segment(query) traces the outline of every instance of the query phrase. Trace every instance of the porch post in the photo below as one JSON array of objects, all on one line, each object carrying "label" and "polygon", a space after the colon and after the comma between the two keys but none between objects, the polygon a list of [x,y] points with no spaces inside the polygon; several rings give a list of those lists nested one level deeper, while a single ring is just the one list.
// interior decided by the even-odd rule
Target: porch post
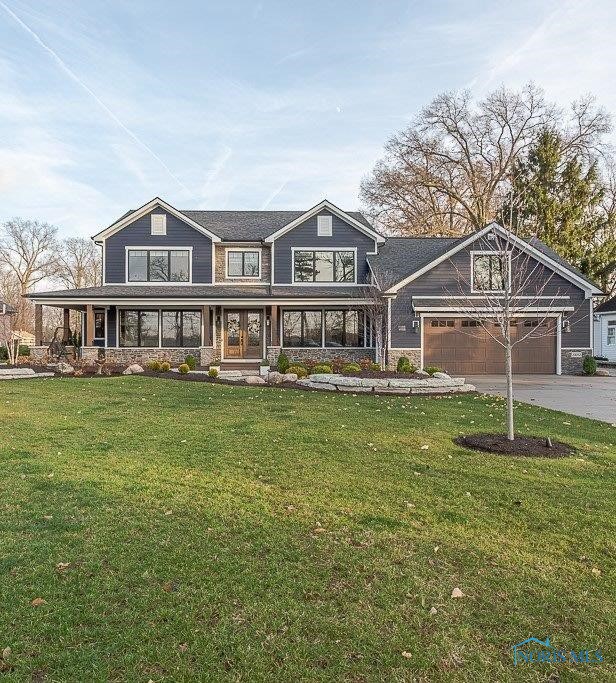
[{"label": "porch post", "polygon": [[271,305],[271,311],[270,318],[271,346],[275,347],[279,345],[279,325],[278,321],[279,321],[278,313],[279,309],[277,305]]},{"label": "porch post", "polygon": [[42,308],[42,304],[35,304],[35,346],[42,346],[42,333],[43,325]]},{"label": "porch post", "polygon": [[64,307],[63,312],[63,342],[66,343],[69,341],[70,331],[70,309]]},{"label": "porch post", "polygon": [[89,347],[93,347],[94,331],[94,314],[92,305],[86,305],[86,342],[85,346]]},{"label": "porch post", "polygon": [[211,344],[210,340],[211,336],[210,315],[210,306],[202,306],[202,319],[203,335],[202,346],[210,346]]}]

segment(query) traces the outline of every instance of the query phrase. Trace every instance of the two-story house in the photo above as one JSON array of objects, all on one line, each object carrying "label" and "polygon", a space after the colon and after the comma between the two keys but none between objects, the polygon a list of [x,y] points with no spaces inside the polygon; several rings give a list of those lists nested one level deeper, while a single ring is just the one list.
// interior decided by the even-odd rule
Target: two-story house
[{"label": "two-story house", "polygon": [[[83,312],[83,356],[103,355],[112,362],[140,362],[163,356],[180,363],[188,353],[197,356],[203,366],[215,361],[250,365],[268,357],[273,362],[282,350],[292,359],[343,357],[353,359],[373,356],[376,336],[372,312],[376,299],[387,300],[386,344],[390,365],[403,354],[418,366],[438,365],[454,373],[476,374],[502,371],[502,354],[491,334],[467,334],[474,323],[451,295],[463,272],[469,280],[469,295],[480,300],[484,291],[493,291],[491,253],[475,248],[488,232],[500,230],[495,224],[464,238],[385,238],[360,213],[343,211],[326,200],[306,211],[180,211],[157,197],[137,210],[130,211],[92,238],[103,250],[103,286],[32,294],[36,309],[36,354],[45,352],[41,337],[43,305],[65,308],[65,332],[68,336],[69,309]],[[518,347],[514,360],[518,372],[560,373],[578,371],[582,357],[592,349],[592,296],[602,294],[595,285],[538,240],[519,241],[519,247],[537,266],[541,277],[549,277],[550,285],[528,305],[519,305],[520,330],[540,324],[544,330]]]}]

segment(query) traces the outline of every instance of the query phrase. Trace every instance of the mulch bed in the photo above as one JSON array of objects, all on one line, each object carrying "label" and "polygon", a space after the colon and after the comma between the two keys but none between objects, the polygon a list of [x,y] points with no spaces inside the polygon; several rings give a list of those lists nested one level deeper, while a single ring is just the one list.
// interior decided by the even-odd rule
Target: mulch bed
[{"label": "mulch bed", "polygon": [[513,457],[534,457],[557,458],[569,456],[575,452],[575,448],[563,442],[557,441],[552,441],[552,447],[548,445],[545,437],[525,436],[516,436],[514,441],[510,441],[505,434],[480,433],[472,435],[455,437],[453,441],[458,445],[475,450]]}]

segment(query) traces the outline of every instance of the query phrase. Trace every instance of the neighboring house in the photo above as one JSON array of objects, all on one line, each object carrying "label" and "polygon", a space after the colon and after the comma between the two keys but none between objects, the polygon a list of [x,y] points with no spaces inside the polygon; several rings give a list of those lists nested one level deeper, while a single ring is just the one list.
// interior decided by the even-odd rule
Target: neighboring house
[{"label": "neighboring house", "polygon": [[606,358],[611,361],[616,361],[616,296],[600,304],[595,310],[594,321],[594,355],[598,357]]},{"label": "neighboring house", "polygon": [[26,346],[32,348],[35,344],[35,335],[31,333],[24,330],[13,330],[13,339],[19,341],[19,346]]},{"label": "neighboring house", "polygon": [[15,314],[15,310],[8,304],[0,300],[0,315],[4,316],[5,315],[7,316]]},{"label": "neighboring house", "polygon": [[[176,363],[191,352],[206,366],[213,360],[250,364],[266,358],[274,361],[282,349],[292,359],[362,358],[375,356],[371,308],[375,300],[374,273],[386,273],[387,285],[382,288],[389,307],[388,358],[392,366],[402,354],[419,366],[436,364],[452,372],[470,374],[502,371],[502,353],[489,335],[471,338],[463,332],[470,322],[450,300],[457,272],[485,274],[490,268],[490,255],[472,249],[487,233],[503,230],[494,224],[465,238],[385,238],[359,213],[342,211],[326,200],[306,211],[179,211],[157,197],[139,209],[130,211],[93,238],[103,251],[103,286],[30,294],[36,305],[36,345],[41,344],[42,305],[65,308],[65,326],[71,309],[83,311],[84,354],[101,349],[111,362],[143,361],[163,354]],[[517,348],[514,364],[518,372],[577,372],[583,355],[591,351],[592,296],[602,294],[597,287],[540,242],[518,240],[520,248],[536,262],[543,277],[550,277],[550,292],[559,291],[557,306],[551,306],[543,335]],[[519,318],[520,329],[535,325],[545,312],[539,304]]]}]

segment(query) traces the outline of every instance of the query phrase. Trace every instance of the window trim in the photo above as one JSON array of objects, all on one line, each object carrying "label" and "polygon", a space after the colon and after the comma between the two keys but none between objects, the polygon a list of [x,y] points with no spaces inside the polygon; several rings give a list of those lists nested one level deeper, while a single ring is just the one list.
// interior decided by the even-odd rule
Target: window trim
[{"label": "window trim", "polygon": [[[160,309],[149,309],[128,307],[126,308],[118,309],[117,314],[117,342],[118,348],[145,349],[161,348],[161,320]],[[140,344],[136,346],[121,345],[120,333],[121,325],[121,314],[126,312],[134,312],[138,314],[137,333],[137,341],[139,342],[141,338],[140,321],[142,313],[156,313],[158,321],[157,325],[158,333],[158,345],[144,346]]]},{"label": "window trim", "polygon": [[[357,270],[358,266],[357,251],[357,247],[346,247],[300,246],[293,246],[291,249],[291,286],[316,286],[325,287],[348,286],[357,286]],[[324,281],[316,282],[303,282],[295,281],[295,251],[322,252],[353,252],[354,256],[354,266],[353,281],[349,282]]]},{"label": "window trim", "polygon": [[[107,331],[106,309],[102,308],[93,309],[94,323],[94,335],[93,340],[105,340],[107,335]],[[101,336],[96,336],[96,322],[97,316],[102,316],[102,325],[104,334]]]},{"label": "window trim", "polygon": [[[260,280],[262,276],[262,249],[255,247],[226,247],[224,256],[225,262],[225,279],[234,280]],[[231,252],[245,253],[248,252],[256,252],[258,255],[258,275],[254,276],[245,276],[247,275],[235,276],[229,275],[229,262],[228,257]],[[244,258],[242,258],[242,269],[244,266]]]},{"label": "window trim", "polygon": [[[611,346],[616,346],[616,319],[608,319],[606,322],[606,335],[605,340],[606,342],[606,346],[613,347]],[[613,329],[613,341],[611,344],[609,340],[610,338],[610,333]]]},{"label": "window trim", "polygon": [[[116,306],[115,325],[115,330],[116,334],[115,341],[115,346],[109,348],[124,349],[158,349],[199,348],[197,347],[170,347],[162,346],[162,313],[180,311],[197,312],[201,315],[200,336],[200,342],[199,347],[204,346],[203,341],[204,327],[203,312],[200,307],[190,306],[179,306],[149,308],[142,306],[126,305],[126,306]],[[158,345],[149,347],[139,346],[122,346],[120,342],[120,323],[121,311],[154,312],[158,313]]]},{"label": "window trim", "polygon": [[[342,352],[350,350],[364,350],[368,351],[374,349],[374,340],[372,332],[373,328],[373,322],[370,316],[360,308],[352,306],[340,306],[310,307],[292,306],[282,307],[281,305],[278,323],[278,332],[281,349],[306,350],[339,350]],[[356,311],[364,316],[363,327],[363,345],[359,346],[331,347],[325,345],[325,325],[326,313],[329,311]],[[321,312],[321,346],[284,346],[284,314],[288,312],[290,313],[297,312]]]},{"label": "window trim", "polygon": [[474,274],[474,264],[475,256],[490,255],[499,257],[504,253],[497,250],[470,250],[470,281],[471,293],[482,294],[503,294],[511,291],[511,252],[506,253],[508,263],[507,270],[507,289],[499,289],[489,290],[475,289]]},{"label": "window trim", "polygon": [[[130,246],[125,246],[125,284],[132,286],[149,286],[153,285],[176,286],[192,285],[193,269],[193,246]],[[188,251],[189,255],[189,276],[187,281],[149,281],[129,281],[129,251]]]}]

